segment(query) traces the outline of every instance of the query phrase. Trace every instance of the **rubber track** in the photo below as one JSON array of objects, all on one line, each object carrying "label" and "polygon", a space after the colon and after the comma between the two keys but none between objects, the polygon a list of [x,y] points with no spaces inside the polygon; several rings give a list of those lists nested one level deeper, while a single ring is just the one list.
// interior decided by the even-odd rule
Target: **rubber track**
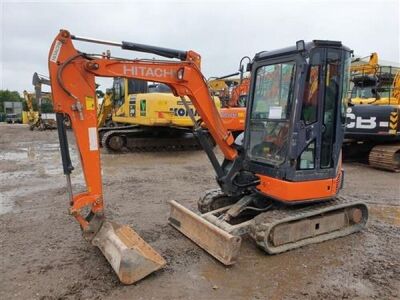
[{"label": "rubber track", "polygon": [[[198,205],[198,210],[202,213],[206,213],[234,203],[239,200],[241,196],[234,197],[230,196],[228,196],[224,193],[222,191],[219,187],[215,189],[211,189],[205,192],[205,194],[201,197],[199,199],[197,203]],[[219,200],[220,202],[217,201]]]},{"label": "rubber track", "polygon": [[[257,216],[253,219],[253,223],[250,227],[250,234],[257,244],[260,247],[269,254],[274,254],[283,252],[310,244],[317,243],[343,236],[359,231],[365,227],[368,217],[368,211],[366,205],[359,201],[350,200],[342,197],[338,197],[330,201],[312,205],[308,205],[300,208],[284,206],[283,208],[275,209],[268,211]],[[288,223],[296,220],[305,219],[337,209],[351,207],[353,206],[359,206],[363,211],[363,218],[360,223],[349,226],[342,229],[327,233],[308,238],[287,244],[276,246],[271,245],[268,241],[273,228],[279,224]]]}]

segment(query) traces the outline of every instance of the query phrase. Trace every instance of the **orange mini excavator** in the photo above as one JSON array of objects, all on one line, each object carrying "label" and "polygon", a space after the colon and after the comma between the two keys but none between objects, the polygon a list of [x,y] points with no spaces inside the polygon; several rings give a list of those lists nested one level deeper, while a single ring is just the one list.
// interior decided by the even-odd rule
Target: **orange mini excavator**
[{"label": "orange mini excavator", "polygon": [[[345,122],[344,100],[347,90],[351,51],[339,42],[318,40],[308,43],[300,41],[294,46],[275,51],[257,53],[250,64],[251,78],[244,138],[234,139],[230,131],[225,128],[200,69],[200,55],[192,51],[183,51],[125,42],[117,43],[74,36],[62,29],[54,40],[49,53],[49,67],[54,104],[57,116],[61,153],[70,201],[70,212],[80,224],[85,238],[101,250],[123,283],[131,284],[165,265],[165,260],[130,228],[107,220],[104,213],[100,158],[96,124],[95,76],[133,78],[164,83],[187,105],[184,95],[189,97],[225,158],[219,161],[213,151],[211,143],[198,122],[194,122],[194,130],[215,171],[219,189],[208,192],[198,202],[201,214],[195,214],[172,200],[169,223],[183,233],[223,263],[229,265],[235,262],[241,242],[241,235],[249,233],[260,247],[269,253],[278,253],[311,243],[319,242],[356,232],[366,225],[368,214],[367,206],[360,202],[352,202],[337,196],[343,180],[341,165],[341,151]],[[128,50],[151,53],[176,60],[125,59],[93,54],[86,54],[75,49],[73,40],[91,42],[120,47]],[[72,168],[63,120],[69,115],[80,155],[87,191],[74,195],[70,179]],[[309,89],[316,84],[317,89]]]}]

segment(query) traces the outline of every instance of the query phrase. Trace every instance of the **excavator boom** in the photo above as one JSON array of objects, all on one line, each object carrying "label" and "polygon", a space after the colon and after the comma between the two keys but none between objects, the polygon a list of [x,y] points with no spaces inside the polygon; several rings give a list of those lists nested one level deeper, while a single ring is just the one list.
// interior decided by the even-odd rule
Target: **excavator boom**
[{"label": "excavator boom", "polygon": [[[83,230],[83,235],[101,250],[112,266],[122,282],[131,284],[165,265],[165,260],[146,243],[131,228],[108,221],[104,216],[104,210],[99,147],[97,133],[97,99],[95,95],[95,76],[132,78],[164,83],[170,86],[175,96],[180,96],[184,104],[186,95],[191,101],[227,160],[234,160],[237,156],[237,151],[233,146],[234,139],[230,131],[226,130],[213,100],[209,93],[206,82],[200,70],[200,55],[192,51],[181,51],[126,42],[119,43],[107,42],[74,36],[65,30],[61,30],[54,40],[49,53],[49,71],[55,110],[57,114],[57,121],[64,172],[67,180],[67,186],[70,202],[70,214],[74,216]],[[177,58],[182,61],[140,60],[129,60],[85,54],[76,50],[73,44],[74,40],[118,46],[124,49],[147,52],[171,58]],[[70,120],[80,154],[87,190],[86,192],[75,194],[71,185],[70,175],[73,169],[69,154],[67,138],[62,120],[67,116]],[[211,149],[208,154],[218,172],[222,175],[221,167]],[[83,217],[82,212],[85,207],[90,207],[90,214]],[[207,141],[203,140],[202,145],[210,149]],[[203,132],[199,125],[198,132]]]}]

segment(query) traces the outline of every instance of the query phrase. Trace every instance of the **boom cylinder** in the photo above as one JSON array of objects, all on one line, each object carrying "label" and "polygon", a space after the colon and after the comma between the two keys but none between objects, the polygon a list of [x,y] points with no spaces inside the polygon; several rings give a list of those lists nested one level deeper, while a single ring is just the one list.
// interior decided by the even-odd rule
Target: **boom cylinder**
[{"label": "boom cylinder", "polygon": [[160,47],[141,44],[123,41],[122,44],[122,49],[155,54],[161,56],[169,58],[175,58],[179,59],[183,61],[186,60],[187,54],[187,52],[185,51],[173,49]]},{"label": "boom cylinder", "polygon": [[102,44],[107,45],[120,47],[125,50],[128,50],[140,52],[149,53],[169,58],[176,58],[182,61],[185,61],[187,57],[187,51],[173,49],[154,46],[136,43],[124,41],[120,42],[107,41],[71,35],[71,39],[76,40],[92,43]]}]

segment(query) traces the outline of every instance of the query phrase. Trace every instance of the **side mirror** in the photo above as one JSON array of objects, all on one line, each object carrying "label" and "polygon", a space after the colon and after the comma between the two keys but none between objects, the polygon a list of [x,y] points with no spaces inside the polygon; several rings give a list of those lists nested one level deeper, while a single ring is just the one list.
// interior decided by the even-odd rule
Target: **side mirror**
[{"label": "side mirror", "polygon": [[251,72],[252,68],[252,63],[248,63],[246,67],[246,72]]},{"label": "side mirror", "polygon": [[296,42],[296,47],[297,51],[304,51],[305,49],[305,44],[304,40],[300,40]]}]

